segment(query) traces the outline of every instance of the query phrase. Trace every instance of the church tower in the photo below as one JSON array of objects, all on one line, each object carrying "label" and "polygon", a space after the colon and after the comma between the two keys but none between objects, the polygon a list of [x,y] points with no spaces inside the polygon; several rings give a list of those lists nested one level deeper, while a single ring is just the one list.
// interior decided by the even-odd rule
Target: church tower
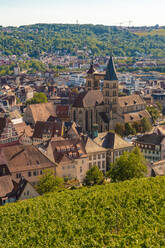
[{"label": "church tower", "polygon": [[112,111],[112,113],[116,113],[117,112],[118,102],[118,79],[116,73],[112,56],[111,56],[108,63],[105,76],[104,79],[103,91],[104,101],[106,105],[107,103],[110,107],[109,111]]},{"label": "church tower", "polygon": [[94,67],[93,60],[90,66],[90,68],[87,73],[86,82],[86,88],[87,92],[89,90],[99,90],[100,88],[100,82],[97,78],[97,72]]}]

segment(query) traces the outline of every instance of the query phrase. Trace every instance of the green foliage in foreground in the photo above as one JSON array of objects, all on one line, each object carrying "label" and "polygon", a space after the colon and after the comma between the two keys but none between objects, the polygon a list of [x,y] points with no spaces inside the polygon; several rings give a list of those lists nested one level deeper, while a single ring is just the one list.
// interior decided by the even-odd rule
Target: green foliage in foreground
[{"label": "green foliage in foreground", "polygon": [[43,194],[45,193],[52,192],[61,188],[64,186],[64,182],[63,178],[55,177],[54,172],[54,170],[48,169],[44,171],[42,176],[41,176],[39,181],[37,185],[36,186],[36,190],[37,190],[39,194]]},{"label": "green foliage in foreground", "polygon": [[94,248],[92,247],[105,248],[136,248],[141,247],[152,248],[165,247],[165,191],[165,177],[138,179],[121,183],[111,184],[98,186],[94,186],[90,188],[85,187],[78,190],[52,193],[34,199],[7,205],[0,208],[0,248],[17,248],[21,247],[25,248],[29,247],[38,248]]},{"label": "green foliage in foreground", "polygon": [[109,176],[113,182],[117,182],[127,180],[131,180],[129,179],[144,177],[144,176],[146,173],[147,172],[146,161],[143,155],[138,147],[135,147],[132,152],[125,152],[116,160],[114,164],[111,164],[111,167],[107,174]]},{"label": "green foliage in foreground", "polygon": [[89,186],[95,185],[95,184],[99,185],[103,183],[104,179],[104,177],[102,171],[99,170],[98,166],[94,166],[89,170],[87,171],[86,176],[84,180],[84,183]]}]

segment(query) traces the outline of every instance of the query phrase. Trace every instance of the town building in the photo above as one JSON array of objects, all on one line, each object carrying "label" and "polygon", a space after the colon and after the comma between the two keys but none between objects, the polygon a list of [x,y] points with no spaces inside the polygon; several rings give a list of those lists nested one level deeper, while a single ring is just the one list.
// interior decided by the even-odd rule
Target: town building
[{"label": "town building", "polygon": [[93,132],[97,124],[98,128],[98,132],[104,132],[115,128],[116,123],[120,122],[121,123],[139,121],[145,117],[150,119],[151,118],[149,114],[146,109],[146,105],[143,99],[138,95],[134,95],[122,97],[119,97],[118,82],[117,74],[114,65],[112,55],[109,60],[107,65],[106,72],[97,72],[94,67],[93,62],[90,67],[87,73],[85,91],[79,94],[75,100],[74,104],[72,106],[71,116],[72,120],[79,124],[82,128],[84,133],[88,133],[93,138]]},{"label": "town building", "polygon": [[165,136],[160,134],[160,135],[156,133],[152,133],[150,134],[146,134],[141,137],[140,137],[135,140],[134,139],[134,144],[138,146],[141,150],[141,151],[144,155],[144,156],[147,160],[151,162],[155,162],[160,160],[164,160],[165,158]]},{"label": "town building", "polygon": [[131,152],[134,146],[130,143],[129,143],[120,137],[120,136],[113,132],[110,131],[108,132],[99,133],[98,135],[99,136],[95,138],[94,141],[96,143],[101,147],[105,148],[107,151],[107,165],[108,167],[110,163],[114,163],[116,159],[120,157],[125,151],[130,152]]},{"label": "town building", "polygon": [[39,180],[39,176],[42,175],[44,170],[47,169],[53,169],[55,173],[56,167],[54,163],[52,162],[45,156],[35,147],[32,145],[12,145],[14,146],[9,146],[1,148],[0,153],[1,154],[3,154],[4,159],[5,157],[6,164],[11,175],[12,179],[18,183],[21,177],[23,177],[29,182],[33,184],[37,183]]}]

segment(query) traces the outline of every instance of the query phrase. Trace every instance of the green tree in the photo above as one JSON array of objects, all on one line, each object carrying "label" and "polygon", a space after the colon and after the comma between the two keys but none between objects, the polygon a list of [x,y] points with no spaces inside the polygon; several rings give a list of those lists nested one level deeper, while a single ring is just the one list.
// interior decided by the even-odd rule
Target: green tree
[{"label": "green tree", "polygon": [[161,103],[160,102],[156,102],[156,104],[160,112],[162,112],[163,108]]},{"label": "green tree", "polygon": [[39,181],[37,185],[36,186],[36,190],[37,190],[39,194],[43,194],[45,193],[52,192],[63,187],[64,183],[64,182],[63,178],[55,177],[54,170],[46,169],[48,170],[44,170],[43,175],[41,176]]},{"label": "green tree", "polygon": [[131,135],[132,135],[136,134],[136,130],[134,129],[130,123],[125,123],[125,134],[126,136]]},{"label": "green tree", "polygon": [[141,121],[142,132],[147,132],[151,131],[152,127],[151,123],[150,122],[147,118],[144,117]]},{"label": "green tree", "polygon": [[43,103],[47,103],[48,102],[47,97],[44,93],[40,92],[41,93],[35,93],[33,98],[27,101],[26,104],[32,104]]},{"label": "green tree", "polygon": [[125,132],[125,126],[124,125],[120,123],[116,123],[115,130],[115,132],[121,136],[122,138],[124,136]]},{"label": "green tree", "polygon": [[102,171],[101,172],[97,166],[93,166],[86,174],[86,176],[84,180],[84,183],[89,186],[91,186],[97,184],[102,184],[104,180],[104,177]]},{"label": "green tree", "polygon": [[117,182],[127,180],[129,180],[133,178],[139,178],[144,176],[147,170],[146,163],[145,159],[143,155],[140,151],[139,148],[136,147],[131,153],[127,152],[126,152],[117,159],[113,165],[112,163],[110,169],[107,173],[107,174],[111,179],[113,182]]},{"label": "green tree", "polygon": [[152,106],[147,106],[147,110],[151,116],[154,123],[156,122],[156,121],[160,116],[160,112],[156,107]]}]

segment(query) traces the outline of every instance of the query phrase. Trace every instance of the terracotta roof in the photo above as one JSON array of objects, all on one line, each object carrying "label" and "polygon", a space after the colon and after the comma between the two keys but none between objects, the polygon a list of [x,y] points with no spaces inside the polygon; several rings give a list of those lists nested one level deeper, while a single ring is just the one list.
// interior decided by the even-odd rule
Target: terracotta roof
[{"label": "terracotta roof", "polygon": [[58,135],[56,136],[61,136],[62,132],[62,123],[49,121],[44,122],[42,121],[37,121],[34,128],[33,138],[42,138],[44,134],[50,134],[51,136],[52,137]]},{"label": "terracotta roof", "polygon": [[120,107],[126,107],[134,105],[143,104],[145,104],[145,102],[141,96],[139,95],[134,94],[134,95],[120,97],[118,98],[118,102]]},{"label": "terracotta roof", "polygon": [[92,107],[98,104],[99,104],[103,103],[103,95],[101,91],[99,90],[91,90],[87,92],[80,93],[76,99],[73,105],[73,107]]},{"label": "terracotta roof", "polygon": [[99,145],[103,147],[109,149],[107,148],[112,149],[119,149],[127,147],[129,147],[133,146],[133,145],[127,142],[118,135],[116,133],[110,132],[106,132],[104,133],[100,133],[99,132],[98,137],[95,138],[94,141],[95,142]]},{"label": "terracotta roof", "polygon": [[39,104],[36,104],[28,105],[27,109],[28,108],[30,108],[33,116],[33,118],[35,122],[40,121],[46,121],[49,117],[50,115],[55,116],[56,116],[56,114],[55,105],[52,103],[43,103]]},{"label": "terracotta roof", "polygon": [[55,165],[35,147],[31,145],[26,146],[24,145],[17,145],[13,146],[7,147],[2,148],[3,151],[6,159],[7,161],[8,167],[11,173],[13,172],[17,172],[26,171],[33,169],[45,169],[50,167],[54,167]]},{"label": "terracotta roof", "polygon": [[118,80],[116,73],[116,72],[112,56],[111,56],[108,63],[106,71],[106,74],[104,80],[106,80],[113,81]]},{"label": "terracotta roof", "polygon": [[102,152],[106,152],[106,149],[103,147],[99,145],[90,138],[88,137],[87,141],[85,145],[86,154],[87,153]]},{"label": "terracotta roof", "polygon": [[125,114],[124,115],[124,122],[126,123],[135,122],[135,121],[137,122],[143,119],[144,118],[150,119],[151,117],[147,110],[141,110],[143,111],[129,113]]},{"label": "terracotta roof", "polygon": [[33,132],[32,128],[28,125],[27,126],[25,122],[21,122],[23,123],[14,124],[14,127],[19,137],[20,136],[25,132],[30,138],[32,136]]},{"label": "terracotta roof", "polygon": [[0,179],[0,197],[4,197],[11,193],[14,189],[14,185],[12,179],[10,175],[5,175],[7,176],[1,176]]},{"label": "terracotta roof", "polygon": [[82,143],[76,141],[78,140],[69,139],[65,139],[61,137],[57,138],[55,138],[51,141],[51,145],[54,156],[55,161],[56,163],[60,163],[66,161],[64,162],[71,160],[79,158],[85,155],[85,151],[84,151]]}]

